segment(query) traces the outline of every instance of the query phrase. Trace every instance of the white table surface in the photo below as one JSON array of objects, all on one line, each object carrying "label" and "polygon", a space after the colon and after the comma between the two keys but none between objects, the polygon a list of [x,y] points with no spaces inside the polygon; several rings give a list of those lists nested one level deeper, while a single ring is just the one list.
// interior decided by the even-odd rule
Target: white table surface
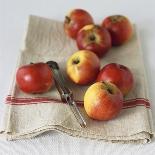
[{"label": "white table surface", "polygon": [[[63,20],[65,15],[70,9],[77,8],[82,8],[88,10],[92,14],[94,18],[97,23],[101,22],[103,18],[109,15],[116,14],[122,14],[127,16],[131,21],[137,25],[140,33],[140,37],[142,46],[142,50],[144,57],[145,67],[147,75],[150,93],[150,97],[151,101],[153,116],[155,119],[155,29],[155,0],[86,0],[19,0],[0,0],[0,118],[3,111],[4,105],[4,99],[8,92],[9,85],[11,81],[13,72],[15,68],[17,59],[23,39],[23,33],[25,32],[26,22],[29,15],[32,14],[50,18],[54,19]],[[63,154],[65,155],[70,154],[74,155],[79,154],[99,154],[97,155],[104,154],[108,155],[117,154],[131,154],[142,155],[144,154],[151,155],[155,154],[155,140],[149,144],[141,145],[125,144],[127,145],[119,144],[114,144],[91,140],[84,139],[80,138],[74,138],[69,136],[54,132],[50,132],[33,139],[10,142],[0,140],[0,155],[6,155],[10,154],[17,155],[29,154],[30,155],[52,155]]]}]

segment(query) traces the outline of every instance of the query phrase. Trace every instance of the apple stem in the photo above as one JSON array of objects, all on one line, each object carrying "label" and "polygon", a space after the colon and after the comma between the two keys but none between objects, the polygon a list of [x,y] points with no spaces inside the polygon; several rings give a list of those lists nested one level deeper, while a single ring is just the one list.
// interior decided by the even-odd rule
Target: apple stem
[{"label": "apple stem", "polygon": [[89,39],[92,41],[95,41],[96,37],[94,35],[90,35]]},{"label": "apple stem", "polygon": [[113,94],[113,92],[109,85],[104,81],[101,82],[105,85],[107,91],[111,94]]},{"label": "apple stem", "polygon": [[65,23],[70,23],[71,19],[67,16],[65,16]]},{"label": "apple stem", "polygon": [[75,61],[74,59],[72,63],[74,64],[78,64],[80,62],[79,59],[75,59]]},{"label": "apple stem", "polygon": [[107,88],[107,91],[111,94],[113,94],[112,90],[109,88]]},{"label": "apple stem", "polygon": [[114,23],[119,22],[123,20],[125,18],[120,15],[114,15],[116,16],[111,16],[111,18],[110,18],[113,24]]}]

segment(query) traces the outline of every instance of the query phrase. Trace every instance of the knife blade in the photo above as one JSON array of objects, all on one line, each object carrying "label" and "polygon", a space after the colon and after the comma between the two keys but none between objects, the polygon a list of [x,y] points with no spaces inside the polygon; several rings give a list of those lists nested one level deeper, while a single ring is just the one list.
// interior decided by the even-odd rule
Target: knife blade
[{"label": "knife blade", "polygon": [[77,105],[75,101],[74,100],[72,91],[67,87],[66,87],[64,78],[61,72],[60,71],[59,67],[57,63],[58,62],[52,61],[48,61],[47,63],[51,69],[53,73],[54,78],[56,87],[61,97],[61,99],[62,101],[67,103],[68,104],[76,119],[80,125],[82,127],[86,127],[86,122],[81,114]]}]

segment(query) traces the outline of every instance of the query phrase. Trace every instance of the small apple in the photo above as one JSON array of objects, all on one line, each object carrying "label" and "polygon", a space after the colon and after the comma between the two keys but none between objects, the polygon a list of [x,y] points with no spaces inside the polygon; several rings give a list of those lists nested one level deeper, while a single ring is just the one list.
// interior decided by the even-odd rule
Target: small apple
[{"label": "small apple", "polygon": [[45,63],[41,63],[43,62],[39,63],[30,64],[22,66],[17,70],[16,77],[17,84],[22,91],[28,93],[42,93],[47,91],[51,88],[54,83],[53,76],[52,72],[49,66]]},{"label": "small apple", "polygon": [[115,118],[118,114],[122,108],[123,104],[123,96],[120,90],[113,84],[109,82],[104,82],[104,81],[102,82],[97,82],[90,86],[87,90],[84,97],[84,106],[85,110],[89,117],[98,120],[109,120]]},{"label": "small apple", "polygon": [[80,29],[84,26],[89,24],[93,24],[94,23],[93,20],[92,16],[86,11],[82,9],[75,9],[71,11],[70,12],[65,18],[64,25],[64,29],[67,35],[72,38],[75,39],[76,39],[77,34]]},{"label": "small apple", "polygon": [[104,19],[102,23],[103,28],[104,27],[110,32],[112,41],[112,45],[115,46],[121,45],[123,44],[130,39],[133,33],[133,30],[132,25],[128,18],[124,16],[120,15],[112,15],[114,16],[109,16]]},{"label": "small apple", "polygon": [[98,73],[97,81],[105,81],[113,83],[120,89],[124,96],[125,96],[130,92],[133,87],[134,83],[134,79],[132,73],[129,68],[128,68],[125,66],[115,63],[112,63],[108,64],[102,68],[99,74]]},{"label": "small apple", "polygon": [[75,83],[81,85],[86,85],[91,83],[95,81],[100,69],[100,62],[98,57],[93,52],[86,50],[81,50],[77,52],[76,52],[68,59],[67,64],[67,73],[70,79]]},{"label": "small apple", "polygon": [[76,40],[77,45],[80,50],[84,49],[86,50],[90,50],[92,51],[100,57],[101,57],[106,54],[111,47],[111,38],[109,32],[104,28],[100,26],[91,24],[92,25],[87,25],[85,26],[78,32]]}]

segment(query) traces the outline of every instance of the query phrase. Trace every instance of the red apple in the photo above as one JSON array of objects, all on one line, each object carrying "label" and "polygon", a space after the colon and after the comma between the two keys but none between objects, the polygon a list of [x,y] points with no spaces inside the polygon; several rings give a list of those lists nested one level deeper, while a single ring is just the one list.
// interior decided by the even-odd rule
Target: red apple
[{"label": "red apple", "polygon": [[99,72],[100,68],[100,62],[98,57],[93,52],[85,50],[86,51],[82,50],[75,53],[68,59],[67,64],[67,73],[70,79],[75,83],[81,85],[86,85],[91,83],[95,81]]},{"label": "red apple", "polygon": [[82,9],[75,9],[71,11],[65,18],[64,25],[64,29],[67,35],[72,38],[75,39],[76,39],[77,34],[80,29],[84,26],[89,24],[93,24],[94,23],[93,20],[92,16],[86,11]]},{"label": "red apple", "polygon": [[112,15],[114,16],[109,16],[103,20],[102,25],[104,27],[110,32],[112,41],[112,45],[115,46],[121,45],[123,44],[130,39],[133,33],[133,30],[132,25],[128,18],[124,16],[120,15]]},{"label": "red apple", "polygon": [[17,70],[16,77],[17,84],[21,90],[27,93],[42,93],[48,91],[52,86],[54,82],[53,79],[53,75],[49,66],[45,63],[37,63],[33,64],[30,64],[22,66]]},{"label": "red apple", "polygon": [[86,92],[84,98],[84,107],[89,117],[98,120],[109,120],[115,118],[118,114],[122,108],[123,104],[123,96],[120,90],[113,84],[109,82],[97,82],[90,86]]},{"label": "red apple", "polygon": [[133,87],[134,83],[134,79],[132,73],[129,68],[128,68],[125,66],[119,64],[113,63],[111,63],[103,67],[98,75],[97,80],[98,81],[104,81],[113,83],[120,89],[124,96],[128,94],[130,92]]},{"label": "red apple", "polygon": [[101,57],[108,52],[108,51],[111,47],[111,40],[109,32],[104,28],[100,27],[102,26],[94,25],[87,25],[85,26],[78,32],[76,41],[77,43],[78,48],[81,49],[90,50],[92,51],[100,57]]}]

